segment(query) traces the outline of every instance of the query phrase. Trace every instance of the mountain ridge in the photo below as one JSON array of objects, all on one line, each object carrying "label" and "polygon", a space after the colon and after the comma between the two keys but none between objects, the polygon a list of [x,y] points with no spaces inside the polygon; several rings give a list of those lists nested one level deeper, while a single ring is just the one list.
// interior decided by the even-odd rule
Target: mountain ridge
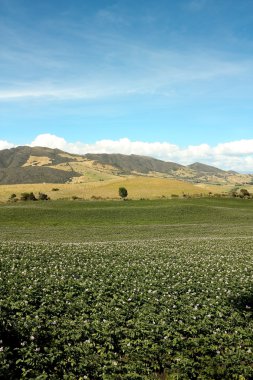
[{"label": "mountain ridge", "polygon": [[137,154],[126,155],[119,153],[107,154],[109,153],[89,153],[82,155],[65,152],[59,149],[53,149],[45,147],[39,147],[19,146],[15,148],[0,150],[0,184],[48,183],[60,183],[102,181],[123,176],[139,176],[172,178],[194,183],[231,184],[253,182],[253,175],[247,174],[240,174],[233,171],[227,171],[208,165],[197,162],[186,166],[173,162],[164,161],[149,156],[135,155]]}]

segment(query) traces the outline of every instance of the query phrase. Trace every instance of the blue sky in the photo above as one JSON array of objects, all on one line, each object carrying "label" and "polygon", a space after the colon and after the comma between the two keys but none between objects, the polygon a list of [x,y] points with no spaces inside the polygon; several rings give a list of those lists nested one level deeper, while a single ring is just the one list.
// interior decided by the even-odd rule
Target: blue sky
[{"label": "blue sky", "polygon": [[88,151],[112,151],[152,155],[164,159],[187,163],[197,160],[227,168],[253,170],[253,0],[113,0],[104,1],[64,0],[0,0],[0,149],[22,144],[55,146],[81,153]]}]

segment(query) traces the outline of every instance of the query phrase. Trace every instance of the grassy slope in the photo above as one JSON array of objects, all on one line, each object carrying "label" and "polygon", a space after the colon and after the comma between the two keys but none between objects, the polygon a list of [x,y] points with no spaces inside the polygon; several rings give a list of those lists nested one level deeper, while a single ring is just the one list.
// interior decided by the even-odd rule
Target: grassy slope
[{"label": "grassy slope", "polygon": [[132,201],[66,201],[32,202],[1,205],[0,210],[0,240],[15,240],[34,241],[41,240],[45,241],[72,242],[126,240],[141,239],[147,240],[154,239],[161,239],[170,237],[187,238],[199,236],[203,237],[226,237],[251,236],[253,231],[253,201],[237,199],[178,199],[174,200]]},{"label": "grassy slope", "polygon": [[[210,189],[208,188],[202,189],[192,184],[185,182],[172,179],[140,177],[127,177],[123,178],[104,181],[96,181],[87,183],[75,184],[39,184],[5,185],[0,186],[0,201],[5,202],[13,192],[18,196],[23,192],[45,192],[49,195],[51,199],[70,198],[74,195],[85,199],[89,199],[93,196],[113,199],[118,198],[118,188],[121,186],[125,186],[129,193],[129,197],[132,199],[149,198],[158,198],[164,196],[169,196],[172,194],[182,195],[182,193],[191,194],[198,194],[200,193],[207,194]],[[53,193],[52,188],[58,188],[61,190]]]}]

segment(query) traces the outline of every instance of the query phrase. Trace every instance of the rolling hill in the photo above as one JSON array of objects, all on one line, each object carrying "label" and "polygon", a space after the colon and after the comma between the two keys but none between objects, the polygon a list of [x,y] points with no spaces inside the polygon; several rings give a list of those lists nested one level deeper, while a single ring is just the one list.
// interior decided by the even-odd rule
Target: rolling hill
[{"label": "rolling hill", "polygon": [[196,163],[186,166],[181,165],[173,162],[167,162],[146,156],[115,154],[90,154],[80,155],[67,153],[57,149],[53,149],[42,147],[36,147],[20,146],[15,148],[2,150],[0,152],[0,185],[17,184],[48,183],[84,183],[102,181],[114,180],[131,176],[151,177],[156,178],[166,178],[184,181],[194,184],[225,185],[241,185],[252,182],[253,175],[244,175],[231,171],[225,171],[218,168],[200,163]]},{"label": "rolling hill", "polygon": [[29,192],[33,191],[37,196],[39,192],[44,192],[52,199],[119,199],[118,191],[119,187],[125,186],[131,199],[148,199],[187,195],[194,196],[226,192],[237,186],[246,186],[252,192],[253,187],[247,184],[253,183],[253,176],[240,174],[230,171],[226,171],[200,163],[195,163],[188,166],[184,166],[173,162],[167,162],[146,156],[115,154],[90,154],[80,155],[67,153],[60,150],[41,147],[20,146],[15,148],[2,150],[0,152],[0,201],[5,202],[15,193],[19,199],[23,192]]}]

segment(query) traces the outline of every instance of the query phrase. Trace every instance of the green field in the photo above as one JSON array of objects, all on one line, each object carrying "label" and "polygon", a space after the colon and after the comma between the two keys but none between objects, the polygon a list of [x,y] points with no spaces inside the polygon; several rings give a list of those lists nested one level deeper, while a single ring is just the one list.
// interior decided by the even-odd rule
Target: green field
[{"label": "green field", "polygon": [[56,201],[7,203],[0,206],[0,266],[0,379],[87,379],[91,380],[150,379],[253,379],[253,201],[244,199],[207,199],[203,198],[147,201]]},{"label": "green field", "polygon": [[76,242],[137,240],[150,240],[177,237],[181,238],[196,237],[227,237],[252,236],[253,230],[253,201],[241,199],[214,199],[192,199],[125,201],[54,201],[6,203],[0,206],[0,236],[1,240],[22,241]]}]

